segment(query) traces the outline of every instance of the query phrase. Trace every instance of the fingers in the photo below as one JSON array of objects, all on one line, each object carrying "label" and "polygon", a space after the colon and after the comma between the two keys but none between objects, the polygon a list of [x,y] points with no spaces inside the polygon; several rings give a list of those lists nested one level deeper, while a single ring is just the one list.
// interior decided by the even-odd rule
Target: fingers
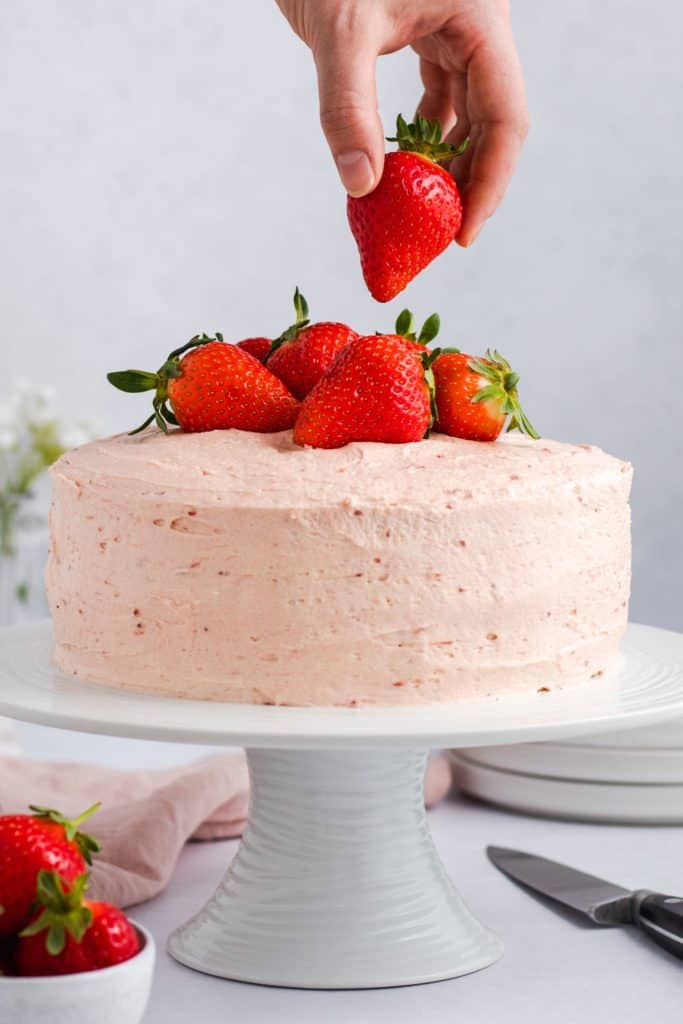
[{"label": "fingers", "polygon": [[464,218],[457,241],[464,246],[472,244],[485,222],[499,206],[511,178],[522,146],[528,132],[528,118],[522,73],[511,36],[480,45],[473,54],[467,69],[467,114],[472,127],[472,140],[468,174],[464,187]]},{"label": "fingers", "polygon": [[365,40],[343,36],[327,41],[314,52],[318,78],[321,124],[343,184],[350,196],[361,196],[371,191],[381,176],[384,162],[384,141],[382,127],[377,108],[375,75],[376,49]]},{"label": "fingers", "polygon": [[505,191],[513,172],[523,140],[521,136],[511,132],[505,124],[483,124],[477,137],[474,141],[468,177],[464,187],[464,210],[463,221],[457,240],[460,245],[467,247],[474,242],[485,222],[493,214],[504,197]]},{"label": "fingers", "polygon": [[441,125],[443,136],[450,132],[456,122],[456,113],[454,105],[453,88],[453,78],[445,69],[421,56],[420,61],[420,73],[424,88],[424,92],[417,109],[417,113],[431,121],[438,120]]},{"label": "fingers", "polygon": [[[446,141],[458,148],[472,133],[467,111],[467,90],[466,75],[459,73],[455,73],[451,81],[451,89],[453,97],[453,104],[456,115],[456,125],[445,135]],[[455,166],[461,168],[469,163],[468,157],[470,146],[464,154],[454,162]]]}]

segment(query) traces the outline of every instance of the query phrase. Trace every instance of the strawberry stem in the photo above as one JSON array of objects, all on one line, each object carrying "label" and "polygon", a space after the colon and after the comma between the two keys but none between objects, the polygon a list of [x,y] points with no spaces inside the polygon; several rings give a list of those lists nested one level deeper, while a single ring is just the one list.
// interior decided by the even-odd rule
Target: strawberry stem
[{"label": "strawberry stem", "polygon": [[128,433],[132,436],[141,432],[154,422],[163,433],[168,433],[168,425],[178,425],[178,421],[169,406],[168,381],[182,376],[179,364],[181,357],[190,350],[207,344],[215,340],[221,342],[225,341],[222,333],[216,332],[214,338],[204,334],[194,336],[188,342],[172,351],[156,374],[139,370],[114,371],[107,374],[108,381],[116,388],[127,393],[139,393],[153,390],[155,394],[152,402],[153,412],[143,423]]},{"label": "strawberry stem", "polygon": [[396,137],[387,137],[387,141],[398,143],[399,150],[418,153],[437,163],[447,162],[460,155],[466,150],[469,143],[468,137],[457,147],[442,141],[442,131],[439,120],[430,121],[420,115],[416,116],[415,122],[408,124],[400,113],[397,118],[396,129]]},{"label": "strawberry stem", "polygon": [[295,322],[291,325],[276,338],[271,342],[271,346],[265,358],[266,363],[272,354],[286,342],[294,340],[302,330],[310,324],[308,303],[303,295],[297,285],[293,298],[293,302],[296,318]]},{"label": "strawberry stem", "polygon": [[65,889],[63,881],[57,872],[42,869],[38,872],[36,892],[36,903],[44,908],[39,916],[19,933],[21,937],[36,935],[43,931],[47,931],[46,948],[51,955],[60,955],[66,944],[67,933],[80,943],[92,922],[93,916],[91,911],[84,903],[84,896],[89,878],[87,873],[78,876],[69,889]]},{"label": "strawberry stem", "polygon": [[440,329],[440,318],[438,313],[433,314],[426,319],[418,335],[416,332],[414,317],[412,313],[409,309],[405,309],[398,315],[395,325],[395,333],[407,340],[413,341],[426,346],[435,339]]},{"label": "strawberry stem", "polygon": [[100,844],[95,838],[86,833],[80,831],[79,826],[102,806],[100,801],[90,807],[76,818],[68,818],[60,812],[54,809],[35,805],[30,805],[29,809],[33,812],[33,817],[39,820],[43,820],[61,825],[64,829],[66,839],[70,842],[74,841],[87,864],[92,864],[92,854],[100,850]]},{"label": "strawberry stem", "polygon": [[506,431],[517,430],[534,439],[539,439],[539,435],[522,409],[517,390],[519,375],[511,369],[510,365],[498,351],[488,349],[485,359],[474,358],[469,360],[468,366],[473,372],[479,374],[487,383],[471,398],[473,403],[492,401],[496,403],[504,415],[511,416]]}]

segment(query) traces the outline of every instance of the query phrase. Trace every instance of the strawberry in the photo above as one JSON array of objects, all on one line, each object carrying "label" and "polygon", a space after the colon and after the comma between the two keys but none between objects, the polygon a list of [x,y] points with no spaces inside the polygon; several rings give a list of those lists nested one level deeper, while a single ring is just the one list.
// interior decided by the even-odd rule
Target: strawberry
[{"label": "strawberry", "polygon": [[264,337],[248,338],[236,343],[238,347],[247,352],[262,363],[265,363],[267,357],[270,352],[272,343],[271,339]]},{"label": "strawberry", "polygon": [[13,935],[27,923],[35,895],[37,875],[41,869],[55,869],[69,883],[85,871],[99,845],[95,839],[79,831],[79,827],[100,805],[96,804],[76,818],[70,820],[55,810],[32,806],[33,815],[0,815],[0,939]]},{"label": "strawberry", "polygon": [[509,415],[508,431],[516,429],[537,440],[539,436],[522,410],[517,391],[519,375],[512,371],[509,363],[496,351],[488,350],[484,359],[475,358],[455,350],[442,350],[433,364],[437,418],[435,428],[444,433],[469,440],[494,441],[500,434]]},{"label": "strawberry", "polygon": [[359,198],[347,197],[348,221],[359,250],[363,275],[369,291],[377,301],[386,302],[395,296],[456,238],[462,221],[462,205],[459,190],[453,178],[440,164],[462,154],[469,140],[457,148],[441,141],[441,128],[438,121],[430,122],[418,115],[414,124],[408,124],[399,114],[396,137],[388,140],[398,143],[399,151],[386,154],[383,175],[372,193]]},{"label": "strawberry", "polygon": [[299,408],[299,402],[276,377],[253,356],[236,345],[226,344],[221,334],[214,339],[204,335],[194,337],[185,345],[173,351],[156,374],[137,370],[131,370],[108,373],[108,380],[116,387],[125,392],[154,391],[153,413],[134,433],[144,429],[153,421],[166,433],[169,424],[179,425],[189,433],[234,428],[266,433],[284,430],[292,427]]},{"label": "strawberry", "polygon": [[0,941],[0,978],[5,977],[14,976],[16,972],[14,964],[14,938]]},{"label": "strawberry", "polygon": [[273,342],[266,361],[269,370],[281,380],[297,398],[304,399],[325,373],[338,353],[351,341],[358,337],[357,333],[345,324],[336,322],[321,322],[310,324],[306,300],[296,288],[294,295],[294,304],[297,317],[296,322]]},{"label": "strawberry", "polygon": [[294,430],[294,443],[319,448],[338,448],[352,441],[371,441],[398,443],[419,441],[428,433],[433,417],[433,382],[431,363],[438,353],[425,351],[424,344],[434,336],[438,327],[437,315],[429,319],[420,335],[424,342],[397,334],[359,337],[349,343],[337,356],[329,370],[303,402]]},{"label": "strawberry", "polygon": [[31,923],[20,933],[15,953],[15,962],[20,976],[63,975],[109,967],[129,959],[138,953],[140,948],[138,936],[133,926],[122,911],[108,903],[86,900],[84,894],[88,879],[87,874],[82,874],[66,889],[57,871],[41,871],[37,881],[36,902],[42,909]]}]

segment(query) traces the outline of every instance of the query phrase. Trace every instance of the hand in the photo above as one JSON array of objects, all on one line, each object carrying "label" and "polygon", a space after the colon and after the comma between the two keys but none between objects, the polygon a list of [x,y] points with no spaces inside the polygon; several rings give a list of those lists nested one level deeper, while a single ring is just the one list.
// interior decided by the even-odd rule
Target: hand
[{"label": "hand", "polygon": [[318,74],[321,123],[344,186],[351,195],[360,196],[372,191],[383,171],[385,134],[377,110],[375,58],[410,45],[418,53],[424,92],[417,111],[425,117],[440,120],[446,138],[457,145],[468,135],[471,141],[464,155],[452,162],[451,170],[464,196],[464,218],[457,241],[464,246],[470,245],[502,199],[529,127],[522,74],[512,34],[507,0],[276,0],[293,29],[312,50]]}]

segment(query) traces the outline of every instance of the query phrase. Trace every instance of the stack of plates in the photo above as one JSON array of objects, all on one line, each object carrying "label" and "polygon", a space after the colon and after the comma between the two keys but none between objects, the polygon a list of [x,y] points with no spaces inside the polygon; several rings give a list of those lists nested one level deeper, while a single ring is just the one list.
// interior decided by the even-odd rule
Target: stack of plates
[{"label": "stack of plates", "polygon": [[458,750],[452,752],[455,783],[467,794],[497,805],[526,813],[555,818],[604,822],[644,824],[683,824],[683,720],[670,723],[571,741],[552,742]]}]

